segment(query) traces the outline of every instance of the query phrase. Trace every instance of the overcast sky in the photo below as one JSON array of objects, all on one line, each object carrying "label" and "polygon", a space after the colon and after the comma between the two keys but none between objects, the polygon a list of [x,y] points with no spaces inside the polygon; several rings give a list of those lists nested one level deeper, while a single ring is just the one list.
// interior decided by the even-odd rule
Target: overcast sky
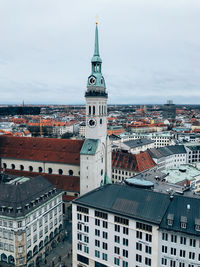
[{"label": "overcast sky", "polygon": [[103,61],[102,71],[105,78],[109,97],[109,103],[129,104],[164,103],[170,98],[176,103],[200,103],[200,0],[51,0],[0,0],[0,104],[11,103],[20,103],[24,100],[26,104],[36,103],[71,104],[84,103],[84,92],[86,88],[87,77],[91,74],[90,61],[93,53],[94,41],[95,19],[98,14],[99,28],[100,54]]}]

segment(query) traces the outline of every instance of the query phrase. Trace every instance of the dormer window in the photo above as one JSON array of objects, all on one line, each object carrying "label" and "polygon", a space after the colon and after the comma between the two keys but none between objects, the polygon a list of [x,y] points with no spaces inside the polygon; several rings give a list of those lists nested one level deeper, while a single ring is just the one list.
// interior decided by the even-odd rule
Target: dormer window
[{"label": "dormer window", "polygon": [[174,214],[168,214],[167,219],[167,224],[170,226],[172,226],[174,221]]},{"label": "dormer window", "polygon": [[200,219],[196,218],[195,221],[195,229],[196,231],[200,231]]},{"label": "dormer window", "polygon": [[183,216],[181,216],[181,218],[180,222],[181,228],[186,229],[187,225],[187,217]]},{"label": "dormer window", "polygon": [[22,207],[17,207],[17,213],[21,213],[22,211]]}]

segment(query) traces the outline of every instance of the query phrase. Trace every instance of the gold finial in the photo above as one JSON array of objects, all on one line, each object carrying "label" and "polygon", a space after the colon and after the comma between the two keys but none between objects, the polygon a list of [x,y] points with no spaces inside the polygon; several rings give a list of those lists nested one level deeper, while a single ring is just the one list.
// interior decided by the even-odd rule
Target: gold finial
[{"label": "gold finial", "polygon": [[96,26],[98,23],[98,15],[96,15]]}]

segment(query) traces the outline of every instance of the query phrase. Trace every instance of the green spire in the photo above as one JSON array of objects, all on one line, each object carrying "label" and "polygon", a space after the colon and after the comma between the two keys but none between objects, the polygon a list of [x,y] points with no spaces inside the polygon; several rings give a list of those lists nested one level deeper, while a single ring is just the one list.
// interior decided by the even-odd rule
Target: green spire
[{"label": "green spire", "polygon": [[98,34],[98,24],[96,21],[95,39],[95,45],[94,52],[94,56],[99,56],[99,49]]},{"label": "green spire", "polygon": [[95,43],[94,50],[94,54],[91,61],[93,64],[93,62],[95,63],[99,62],[97,63],[102,63],[102,61],[99,54],[99,48],[98,33],[98,22],[96,22],[95,37]]}]

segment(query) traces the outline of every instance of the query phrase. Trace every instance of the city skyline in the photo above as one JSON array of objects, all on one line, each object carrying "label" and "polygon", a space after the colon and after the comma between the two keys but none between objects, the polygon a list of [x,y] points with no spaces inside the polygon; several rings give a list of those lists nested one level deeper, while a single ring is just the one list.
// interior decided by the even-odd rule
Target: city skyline
[{"label": "city skyline", "polygon": [[172,99],[175,104],[198,104],[200,78],[198,75],[200,54],[199,49],[200,38],[197,34],[200,20],[198,13],[199,1],[194,0],[190,1],[169,1],[163,5],[157,0],[153,0],[149,3],[143,1],[126,1],[126,3],[119,1],[90,1],[72,3],[49,1],[45,0],[41,3],[33,1],[27,3],[23,0],[19,3],[1,2],[0,17],[0,27],[3,37],[0,46],[0,77],[1,99],[0,104],[20,104],[24,100],[26,104],[84,104],[84,95],[87,79],[91,72],[89,59],[93,54],[93,45],[96,13],[99,17],[99,28],[100,52],[103,62],[103,74],[106,80],[107,90],[109,94],[109,104],[164,104],[168,99]]}]

